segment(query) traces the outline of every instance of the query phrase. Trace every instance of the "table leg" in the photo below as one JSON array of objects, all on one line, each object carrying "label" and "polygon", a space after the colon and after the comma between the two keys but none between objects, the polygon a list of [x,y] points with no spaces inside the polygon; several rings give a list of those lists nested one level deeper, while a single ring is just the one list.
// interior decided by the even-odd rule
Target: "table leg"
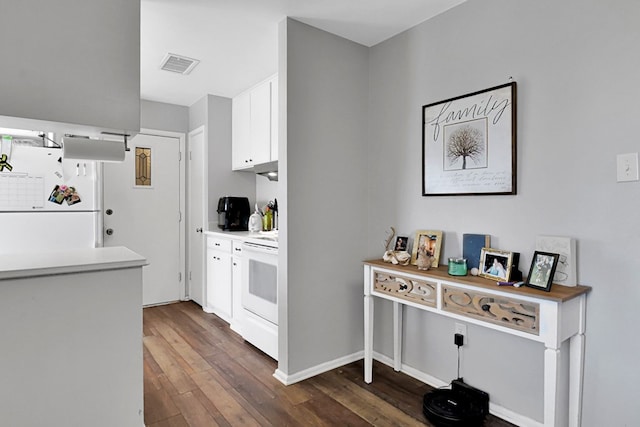
[{"label": "table leg", "polygon": [[373,349],[373,331],[374,309],[374,303],[372,295],[365,295],[364,298],[364,379],[366,383],[372,383],[372,371]]},{"label": "table leg", "polygon": [[576,334],[570,338],[570,360],[569,383],[569,426],[573,427],[577,427],[581,425],[582,387],[584,368],[584,361],[585,339],[584,334]]},{"label": "table leg", "polygon": [[555,426],[557,414],[556,407],[559,385],[558,367],[560,358],[560,349],[546,348],[544,354],[544,426]]},{"label": "table leg", "polygon": [[399,303],[394,301],[393,305],[394,319],[394,328],[393,332],[394,336],[394,370],[398,372],[401,370],[402,359],[401,355],[402,343],[402,333],[403,311],[403,305]]}]

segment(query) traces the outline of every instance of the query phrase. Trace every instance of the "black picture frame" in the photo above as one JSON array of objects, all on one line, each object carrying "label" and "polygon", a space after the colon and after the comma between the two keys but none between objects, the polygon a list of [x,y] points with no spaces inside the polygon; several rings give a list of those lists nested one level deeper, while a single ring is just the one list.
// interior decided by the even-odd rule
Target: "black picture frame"
[{"label": "black picture frame", "polygon": [[397,236],[396,241],[394,247],[394,251],[407,251],[408,243],[408,237],[402,236]]},{"label": "black picture frame", "polygon": [[525,284],[526,286],[550,292],[555,271],[558,264],[559,254],[539,251],[535,251],[533,257],[531,265]]},{"label": "black picture frame", "polygon": [[516,81],[422,106],[422,196],[471,195],[517,195],[516,178]]}]

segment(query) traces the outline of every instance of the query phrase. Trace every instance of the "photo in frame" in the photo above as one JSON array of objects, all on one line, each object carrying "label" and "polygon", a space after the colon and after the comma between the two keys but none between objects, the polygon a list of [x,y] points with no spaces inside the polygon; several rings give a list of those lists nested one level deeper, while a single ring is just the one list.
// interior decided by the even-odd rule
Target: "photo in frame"
[{"label": "photo in frame", "polygon": [[397,236],[394,248],[394,251],[405,251],[407,250],[408,242],[408,237],[402,236]]},{"label": "photo in frame", "polygon": [[509,281],[511,274],[513,262],[513,252],[484,247],[481,250],[481,254],[479,270],[479,275],[485,278],[500,281]]},{"label": "photo in frame", "polygon": [[555,253],[559,254],[558,262],[553,279],[553,283],[565,286],[570,286],[572,287],[577,285],[576,250],[576,240],[572,238],[563,236],[547,236],[541,235],[536,237],[536,244],[535,248],[537,251]]},{"label": "photo in frame", "polygon": [[413,244],[411,259],[411,264],[416,266],[417,262],[418,247],[423,247],[426,249],[427,253],[434,257],[434,259],[431,265],[432,268],[438,267],[439,263],[440,253],[442,241],[442,231],[430,230],[420,230],[416,232]]},{"label": "photo in frame", "polygon": [[423,106],[422,176],[423,196],[456,195],[483,195],[516,194],[516,83],[513,82]]},{"label": "photo in frame", "polygon": [[555,271],[558,263],[559,255],[555,253],[544,252],[540,251],[535,251],[525,285],[534,288],[540,289],[549,292],[552,284]]}]

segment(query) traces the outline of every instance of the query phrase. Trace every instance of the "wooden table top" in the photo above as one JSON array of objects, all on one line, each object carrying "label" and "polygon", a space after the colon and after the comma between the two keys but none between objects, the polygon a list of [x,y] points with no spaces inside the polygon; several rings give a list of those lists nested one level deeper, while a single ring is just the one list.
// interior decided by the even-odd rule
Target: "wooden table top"
[{"label": "wooden table top", "polygon": [[561,302],[567,301],[587,293],[591,291],[591,287],[579,285],[572,287],[556,284],[552,284],[549,292],[540,289],[524,286],[518,288],[511,286],[498,286],[495,280],[489,279],[479,276],[453,276],[448,274],[448,267],[444,265],[426,270],[419,270],[416,265],[410,265],[404,266],[391,264],[380,259],[365,260],[363,264],[395,271],[400,273],[417,275],[436,280],[443,280],[488,289],[536,298]]}]

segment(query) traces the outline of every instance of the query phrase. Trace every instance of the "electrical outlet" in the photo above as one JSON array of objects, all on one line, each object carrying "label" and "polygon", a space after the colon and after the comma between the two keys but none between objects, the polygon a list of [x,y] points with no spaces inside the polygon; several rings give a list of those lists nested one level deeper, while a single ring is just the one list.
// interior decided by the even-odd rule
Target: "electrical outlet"
[{"label": "electrical outlet", "polygon": [[617,182],[638,181],[639,179],[638,156],[638,152],[634,153],[622,154],[617,155]]},{"label": "electrical outlet", "polygon": [[467,326],[464,324],[455,322],[455,334],[459,334],[465,336],[466,338],[467,334]]},{"label": "electrical outlet", "polygon": [[459,347],[463,345],[464,345],[464,336],[460,334],[456,333],[454,336],[454,344]]}]

